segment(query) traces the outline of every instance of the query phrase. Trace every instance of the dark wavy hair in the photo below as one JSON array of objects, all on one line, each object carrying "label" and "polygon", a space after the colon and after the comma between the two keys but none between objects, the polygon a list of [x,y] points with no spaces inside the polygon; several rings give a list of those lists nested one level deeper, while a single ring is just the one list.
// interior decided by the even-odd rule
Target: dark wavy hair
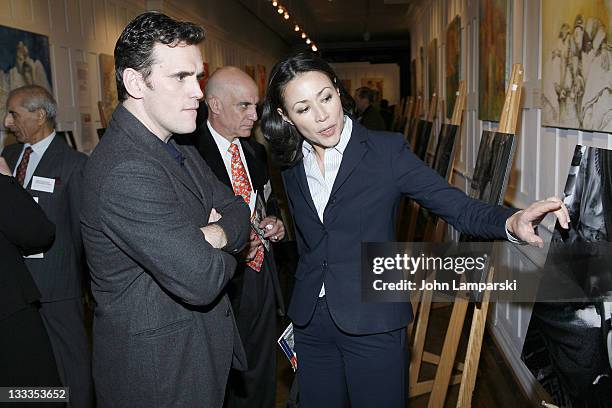
[{"label": "dark wavy hair", "polygon": [[300,53],[289,57],[277,63],[271,71],[269,79],[261,117],[261,129],[263,134],[268,141],[275,160],[282,166],[290,166],[298,162],[302,157],[301,148],[304,138],[294,126],[284,121],[277,111],[278,107],[285,113],[284,96],[284,91],[288,83],[301,74],[314,71],[324,73],[340,92],[341,103],[345,114],[352,115],[354,107],[354,101],[338,79],[335,73],[329,64],[321,58],[311,53]]},{"label": "dark wavy hair", "polygon": [[200,43],[204,38],[204,30],[199,26],[189,22],[178,21],[158,12],[145,12],[132,20],[124,29],[116,43],[114,51],[115,65],[115,74],[119,101],[127,100],[128,94],[122,79],[123,71],[127,68],[131,68],[141,73],[145,81],[151,74],[153,62],[154,64],[153,47],[158,43],[173,47],[181,43],[192,45]]}]

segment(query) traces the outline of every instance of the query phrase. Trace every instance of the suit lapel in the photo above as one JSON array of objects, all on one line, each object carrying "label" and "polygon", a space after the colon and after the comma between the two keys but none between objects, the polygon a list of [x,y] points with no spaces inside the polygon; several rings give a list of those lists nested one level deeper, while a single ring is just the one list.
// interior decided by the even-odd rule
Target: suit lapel
[{"label": "suit lapel", "polygon": [[256,156],[256,153],[252,145],[247,141],[243,139],[239,139],[245,156],[246,165],[248,169],[252,184],[253,184],[253,188],[261,193],[263,193],[262,189],[266,182],[265,177],[265,171],[264,164],[259,161]]},{"label": "suit lapel", "polygon": [[43,177],[59,177],[61,173],[61,163],[62,147],[69,147],[60,138],[56,136],[48,147],[33,173],[32,177],[29,182],[27,188],[30,188],[34,176]]},{"label": "suit lapel", "polygon": [[232,184],[227,172],[222,156],[216,143],[208,128],[207,123],[204,122],[198,135],[199,140],[198,146],[199,152],[218,179],[232,189]]},{"label": "suit lapel", "polygon": [[308,184],[304,167],[303,160],[302,160],[297,164],[290,170],[291,174],[299,188],[306,202],[311,209],[314,213],[316,218],[319,219],[315,204],[312,198]]},{"label": "suit lapel", "polygon": [[351,138],[348,143],[343,155],[342,161],[337,175],[332,188],[331,196],[333,196],[346,181],[359,163],[366,152],[367,130],[355,121],[353,121],[353,126]]}]

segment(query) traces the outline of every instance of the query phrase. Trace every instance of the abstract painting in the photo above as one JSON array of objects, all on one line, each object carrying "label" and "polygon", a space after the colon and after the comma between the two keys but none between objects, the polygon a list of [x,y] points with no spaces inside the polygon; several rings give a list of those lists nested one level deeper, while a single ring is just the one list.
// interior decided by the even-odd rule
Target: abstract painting
[{"label": "abstract painting", "polygon": [[506,59],[508,0],[480,0],[479,21],[479,119],[489,121],[498,121],[500,118],[505,96]]},{"label": "abstract painting", "polygon": [[452,117],[454,107],[456,98],[456,94],[459,88],[461,40],[461,21],[460,16],[456,16],[447,28],[446,37],[446,67],[445,71],[446,91],[446,114],[448,118]]},{"label": "abstract painting", "polygon": [[10,90],[26,85],[40,85],[52,93],[49,41],[47,36],[8,27],[0,26],[0,118],[4,118],[6,101]]},{"label": "abstract painting", "polygon": [[542,119],[545,126],[601,131],[608,132],[612,131],[612,53],[610,33],[612,14],[612,2],[604,0],[584,0],[576,1],[542,0]]}]

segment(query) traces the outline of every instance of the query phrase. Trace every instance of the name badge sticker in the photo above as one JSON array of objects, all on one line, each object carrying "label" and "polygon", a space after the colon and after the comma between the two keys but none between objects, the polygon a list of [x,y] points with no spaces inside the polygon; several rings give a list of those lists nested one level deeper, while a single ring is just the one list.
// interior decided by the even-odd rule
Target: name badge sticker
[{"label": "name badge sticker", "polygon": [[55,183],[55,179],[51,178],[41,177],[37,176],[33,176],[31,187],[32,190],[40,191],[50,193],[54,192]]}]

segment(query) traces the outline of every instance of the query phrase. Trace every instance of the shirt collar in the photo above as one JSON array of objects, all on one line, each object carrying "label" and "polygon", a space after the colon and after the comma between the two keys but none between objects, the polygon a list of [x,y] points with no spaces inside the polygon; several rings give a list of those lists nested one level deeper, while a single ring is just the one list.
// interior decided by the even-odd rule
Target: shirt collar
[{"label": "shirt collar", "polygon": [[[344,118],[344,123],[339,142],[335,146],[325,149],[327,150],[334,149],[343,156],[343,154],[347,146],[351,136],[353,126],[352,121],[349,117],[345,115]],[[302,152],[304,157],[308,156],[314,150],[312,145],[305,139],[302,145]]]},{"label": "shirt collar", "polygon": [[54,129],[50,134],[41,140],[34,144],[25,143],[24,145],[24,149],[30,146],[35,153],[40,156],[44,155],[47,149],[54,139],[56,135],[56,133]]},{"label": "shirt collar", "polygon": [[225,154],[229,149],[231,144],[233,143],[238,144],[237,140],[234,140],[234,142],[231,142],[224,137],[215,130],[212,126],[208,120],[207,120],[206,124],[221,153],[221,154]]}]

